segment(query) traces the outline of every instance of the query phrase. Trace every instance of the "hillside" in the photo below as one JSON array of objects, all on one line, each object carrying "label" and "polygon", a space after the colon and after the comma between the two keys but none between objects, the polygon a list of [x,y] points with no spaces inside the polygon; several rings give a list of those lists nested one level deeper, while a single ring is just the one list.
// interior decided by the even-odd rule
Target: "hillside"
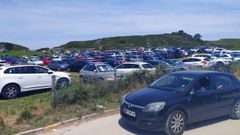
[{"label": "hillside", "polygon": [[217,46],[226,48],[231,49],[240,49],[240,39],[219,39],[221,40],[213,41],[208,42],[214,46]]},{"label": "hillside", "polygon": [[3,50],[7,51],[16,50],[20,51],[21,50],[29,51],[29,48],[25,47],[21,45],[11,43],[5,42],[0,42],[0,49]]},{"label": "hillside", "polygon": [[94,40],[86,41],[72,41],[60,46],[55,48],[72,49],[90,49],[88,48],[97,49],[102,49],[102,48],[106,49],[110,49],[114,48],[123,49],[141,47],[158,47],[162,46],[169,47],[190,47],[203,46],[207,44],[207,42],[201,40],[201,35],[197,36],[193,36],[184,32],[185,31],[177,31],[179,32],[174,32],[170,34],[166,33],[167,34],[148,35],[130,36],[121,36],[117,37],[103,38]]}]

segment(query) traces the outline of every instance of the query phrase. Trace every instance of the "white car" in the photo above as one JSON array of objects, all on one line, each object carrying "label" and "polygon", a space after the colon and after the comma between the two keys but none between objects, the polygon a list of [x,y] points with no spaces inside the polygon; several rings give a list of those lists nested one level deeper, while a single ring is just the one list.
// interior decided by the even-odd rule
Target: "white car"
[{"label": "white car", "polygon": [[196,58],[201,58],[202,60],[202,58],[206,60],[209,60],[210,64],[213,65],[221,66],[230,64],[232,61],[233,60],[223,58],[221,57],[217,57],[213,56],[210,54],[196,54],[191,57]]},{"label": "white car", "polygon": [[42,60],[38,59],[30,59],[28,62],[28,64],[34,65],[38,65],[43,66],[44,64]]},{"label": "white car", "polygon": [[182,60],[182,62],[191,68],[192,67],[204,67],[202,68],[210,67],[212,65],[209,59],[204,58],[190,57],[191,58],[186,58]]},{"label": "white car", "polygon": [[130,74],[134,72],[146,70],[146,71],[155,72],[156,70],[156,68],[150,64],[145,62],[129,62],[122,64],[118,66],[115,68],[116,70],[117,75],[123,75]]},{"label": "white car", "polygon": [[233,56],[234,62],[236,62],[240,61],[240,52],[232,52],[231,54],[232,58]]},{"label": "white car", "polygon": [[6,66],[0,67],[0,82],[1,80],[0,87],[0,93],[4,99],[5,98],[10,99],[15,98],[22,92],[30,91],[34,90],[50,88],[52,87],[52,76],[55,75],[56,77],[56,88],[63,88],[70,84],[71,84],[71,75],[67,73],[61,72],[55,72],[48,69],[44,67],[32,65],[18,65],[14,66]]}]

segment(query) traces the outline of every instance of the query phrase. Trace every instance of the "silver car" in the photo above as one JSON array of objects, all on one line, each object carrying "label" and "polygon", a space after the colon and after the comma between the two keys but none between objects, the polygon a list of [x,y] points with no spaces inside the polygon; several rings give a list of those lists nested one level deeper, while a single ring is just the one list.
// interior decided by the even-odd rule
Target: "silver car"
[{"label": "silver car", "polygon": [[108,64],[102,63],[90,63],[86,65],[80,70],[80,80],[85,81],[90,81],[105,80],[110,81],[115,80],[115,72],[113,68]]}]

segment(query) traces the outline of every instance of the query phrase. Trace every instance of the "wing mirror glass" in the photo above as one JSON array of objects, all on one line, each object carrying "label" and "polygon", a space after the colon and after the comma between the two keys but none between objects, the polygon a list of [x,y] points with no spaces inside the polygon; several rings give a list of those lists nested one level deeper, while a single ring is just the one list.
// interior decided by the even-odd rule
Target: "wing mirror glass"
[{"label": "wing mirror glass", "polygon": [[217,90],[224,88],[223,87],[223,85],[219,85],[217,88]]},{"label": "wing mirror glass", "polygon": [[53,74],[53,71],[48,71],[48,74]]}]

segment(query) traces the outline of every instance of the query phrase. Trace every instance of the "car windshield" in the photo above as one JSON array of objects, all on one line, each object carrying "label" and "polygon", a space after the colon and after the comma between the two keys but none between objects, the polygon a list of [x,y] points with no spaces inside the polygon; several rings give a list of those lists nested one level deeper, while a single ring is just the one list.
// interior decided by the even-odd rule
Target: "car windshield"
[{"label": "car windshield", "polygon": [[99,65],[97,66],[96,66],[100,73],[101,72],[110,72],[114,70],[110,65]]},{"label": "car windshield", "polygon": [[176,91],[180,91],[184,92],[186,89],[194,79],[195,77],[194,75],[190,74],[169,74],[171,75],[167,75],[152,83],[149,87],[156,88],[156,89],[171,90]]},{"label": "car windshield", "polygon": [[66,62],[62,61],[57,61],[57,64],[66,64]]}]

